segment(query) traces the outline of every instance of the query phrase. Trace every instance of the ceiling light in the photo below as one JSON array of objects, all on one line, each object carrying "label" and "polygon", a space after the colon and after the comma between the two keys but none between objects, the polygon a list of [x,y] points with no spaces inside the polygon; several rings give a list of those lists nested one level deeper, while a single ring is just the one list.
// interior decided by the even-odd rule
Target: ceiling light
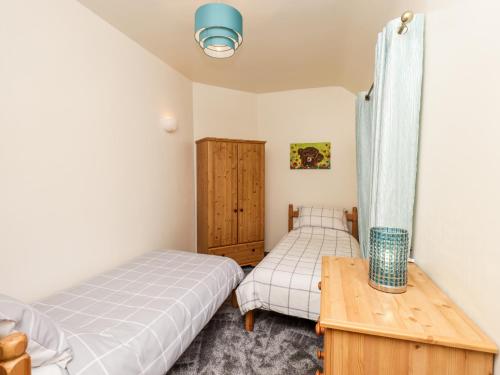
[{"label": "ceiling light", "polygon": [[231,57],[242,43],[243,39],[243,22],[241,13],[233,7],[222,3],[209,3],[198,8],[195,14],[195,38],[201,47],[208,56],[216,58],[224,58]]}]

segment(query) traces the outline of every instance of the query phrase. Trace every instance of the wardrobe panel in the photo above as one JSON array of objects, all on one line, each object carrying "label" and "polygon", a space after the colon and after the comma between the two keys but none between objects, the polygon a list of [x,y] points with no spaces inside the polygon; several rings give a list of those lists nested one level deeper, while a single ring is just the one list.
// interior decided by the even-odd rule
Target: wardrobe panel
[{"label": "wardrobe panel", "polygon": [[239,143],[238,148],[238,229],[238,242],[241,243],[260,241],[264,240],[264,156],[265,150],[263,144],[249,143]]},{"label": "wardrobe panel", "polygon": [[231,245],[238,243],[237,230],[237,195],[238,191],[237,186],[238,170],[237,145],[232,143],[224,142],[208,142],[209,156],[208,170],[209,172],[208,187],[208,247],[214,247]]}]

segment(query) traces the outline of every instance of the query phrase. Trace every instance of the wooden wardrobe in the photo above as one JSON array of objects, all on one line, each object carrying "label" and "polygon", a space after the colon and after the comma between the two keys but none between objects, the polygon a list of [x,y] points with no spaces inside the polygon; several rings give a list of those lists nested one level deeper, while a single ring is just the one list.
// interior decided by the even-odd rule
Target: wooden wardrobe
[{"label": "wooden wardrobe", "polygon": [[241,265],[255,265],[264,257],[264,218],[265,142],[261,141],[237,140],[213,138],[204,138],[196,141],[197,157],[197,242],[198,252],[231,257]]}]

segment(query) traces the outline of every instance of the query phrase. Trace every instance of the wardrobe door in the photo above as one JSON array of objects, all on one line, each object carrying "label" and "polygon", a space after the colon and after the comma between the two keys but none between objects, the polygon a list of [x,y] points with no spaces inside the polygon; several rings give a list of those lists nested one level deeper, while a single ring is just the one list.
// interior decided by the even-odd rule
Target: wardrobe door
[{"label": "wardrobe door", "polygon": [[260,241],[264,240],[264,155],[265,151],[264,144],[246,143],[239,143],[238,148],[238,242],[241,243]]},{"label": "wardrobe door", "polygon": [[238,201],[237,197],[238,191],[237,185],[238,181],[238,149],[236,143],[226,142],[210,141],[208,147],[208,169],[209,173],[208,184],[208,247],[216,247],[237,244],[238,240],[237,223],[237,209]]}]

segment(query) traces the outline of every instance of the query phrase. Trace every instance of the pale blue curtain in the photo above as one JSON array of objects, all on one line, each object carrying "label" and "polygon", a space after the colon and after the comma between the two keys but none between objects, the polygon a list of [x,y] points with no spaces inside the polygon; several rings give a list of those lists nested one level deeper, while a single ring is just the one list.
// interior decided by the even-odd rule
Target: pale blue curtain
[{"label": "pale blue curtain", "polygon": [[366,91],[358,94],[356,104],[356,121],[357,165],[358,206],[358,217],[359,239],[361,249],[363,257],[368,257],[369,242],[369,238],[367,229],[369,224],[370,190],[369,188],[371,179],[371,161],[372,153],[371,149],[372,133],[373,128],[372,123],[372,107],[373,101],[369,101],[365,100]]},{"label": "pale blue curtain", "polygon": [[363,92],[358,96],[357,115],[358,192],[360,224],[360,242],[364,256],[368,256],[369,246],[369,229],[375,226],[396,227],[408,230],[411,242],[417,165],[421,94],[423,69],[424,27],[424,15],[417,14],[405,34],[399,35],[397,31],[400,25],[400,19],[392,20],[377,37],[374,88],[369,104],[365,102]]}]

